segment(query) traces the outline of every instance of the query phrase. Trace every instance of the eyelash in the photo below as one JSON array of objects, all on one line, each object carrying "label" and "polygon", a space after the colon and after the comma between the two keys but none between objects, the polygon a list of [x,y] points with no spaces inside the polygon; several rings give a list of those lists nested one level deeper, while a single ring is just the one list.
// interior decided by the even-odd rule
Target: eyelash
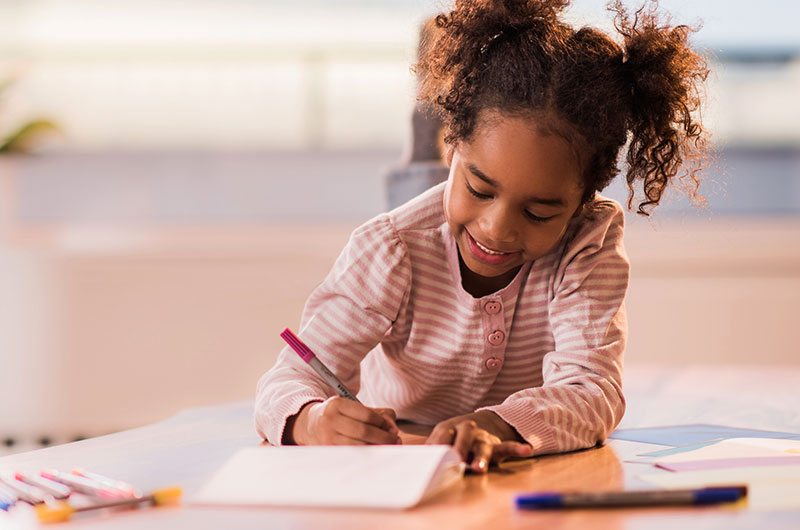
[{"label": "eyelash", "polygon": [[[471,187],[469,183],[465,180],[466,186],[471,195],[475,197],[480,200],[488,200],[493,199],[491,195],[480,193]],[[551,219],[551,217],[541,217],[537,216],[526,210],[523,212],[528,220],[534,223],[542,223],[547,221]]]}]

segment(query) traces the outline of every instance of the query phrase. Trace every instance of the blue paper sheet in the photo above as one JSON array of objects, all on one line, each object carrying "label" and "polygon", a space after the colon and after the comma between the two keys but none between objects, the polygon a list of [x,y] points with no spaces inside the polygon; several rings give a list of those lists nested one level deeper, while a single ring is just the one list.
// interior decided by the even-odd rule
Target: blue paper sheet
[{"label": "blue paper sheet", "polygon": [[800,434],[794,433],[758,430],[707,424],[693,424],[633,429],[618,429],[610,434],[608,438],[676,447],[697,444],[714,440],[733,438],[752,437],[792,439],[800,439]]}]

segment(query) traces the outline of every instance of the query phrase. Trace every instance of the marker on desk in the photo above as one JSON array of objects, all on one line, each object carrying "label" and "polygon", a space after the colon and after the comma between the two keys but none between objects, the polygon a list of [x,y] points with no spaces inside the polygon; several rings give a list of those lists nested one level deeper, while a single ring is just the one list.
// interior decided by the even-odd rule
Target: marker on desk
[{"label": "marker on desk", "polygon": [[117,490],[108,487],[97,481],[70,473],[66,473],[58,471],[43,471],[39,474],[46,479],[52,480],[68,486],[74,491],[88,495],[109,499],[116,499],[128,497],[130,495],[124,495]]},{"label": "marker on desk", "polygon": [[280,335],[298,355],[318,373],[329,385],[335,389],[340,396],[361,403],[354,394],[324,365],[307,345],[287,327]]},{"label": "marker on desk", "polygon": [[12,491],[17,498],[33,505],[42,503],[53,498],[51,495],[37,487],[23,482],[11,475],[4,474],[0,476],[0,483]]},{"label": "marker on desk", "polygon": [[160,489],[146,496],[124,498],[76,508],[65,501],[61,501],[55,505],[43,504],[36,506],[36,513],[40,522],[45,523],[63,522],[69,520],[73,514],[96,510],[112,508],[137,507],[143,504],[148,504],[159,506],[178,502],[182,494],[181,488],[177,487]]},{"label": "marker on desk", "polygon": [[696,489],[670,490],[636,490],[590,493],[540,493],[520,495],[516,497],[516,508],[535,510],[581,508],[629,507],[636,506],[683,505],[707,505],[738,501],[747,495],[747,486],[731,486],[729,487],[711,487]]},{"label": "marker on desk", "polygon": [[117,491],[120,496],[135,497],[141,497],[143,493],[132,485],[122,481],[114,479],[80,468],[75,468],[71,472],[75,475],[93,480],[102,485],[111,491]]},{"label": "marker on desk", "polygon": [[0,484],[0,510],[7,511],[11,507],[17,502],[18,498],[13,491],[6,487]]},{"label": "marker on desk", "polygon": [[71,493],[71,489],[65,485],[55,481],[47,479],[38,475],[27,473],[16,473],[15,478],[30,485],[34,486],[51,495],[56,499],[63,499],[69,497]]}]

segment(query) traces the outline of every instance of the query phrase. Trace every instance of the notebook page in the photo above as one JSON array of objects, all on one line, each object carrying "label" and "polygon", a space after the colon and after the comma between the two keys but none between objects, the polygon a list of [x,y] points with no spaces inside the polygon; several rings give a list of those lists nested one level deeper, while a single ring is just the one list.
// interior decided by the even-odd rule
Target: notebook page
[{"label": "notebook page", "polygon": [[413,506],[429,495],[458,480],[463,474],[464,467],[457,452],[449,446],[437,445],[388,446],[326,446],[256,447],[240,450],[225,464],[197,494],[191,502],[198,504],[343,507],[388,508],[405,508]]}]

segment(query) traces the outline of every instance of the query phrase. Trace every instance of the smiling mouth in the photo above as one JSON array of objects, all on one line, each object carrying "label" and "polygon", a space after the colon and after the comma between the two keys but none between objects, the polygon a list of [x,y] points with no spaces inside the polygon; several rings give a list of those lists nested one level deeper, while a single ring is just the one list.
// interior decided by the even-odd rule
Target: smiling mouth
[{"label": "smiling mouth", "polygon": [[469,232],[465,230],[469,247],[472,255],[479,261],[492,265],[501,265],[512,259],[519,254],[519,251],[511,252],[505,252],[492,249],[478,242]]},{"label": "smiling mouth", "polygon": [[487,247],[483,245],[478,241],[473,239],[478,247],[483,251],[488,254],[493,255],[499,255],[510,254],[507,252],[503,252],[494,250]]}]

